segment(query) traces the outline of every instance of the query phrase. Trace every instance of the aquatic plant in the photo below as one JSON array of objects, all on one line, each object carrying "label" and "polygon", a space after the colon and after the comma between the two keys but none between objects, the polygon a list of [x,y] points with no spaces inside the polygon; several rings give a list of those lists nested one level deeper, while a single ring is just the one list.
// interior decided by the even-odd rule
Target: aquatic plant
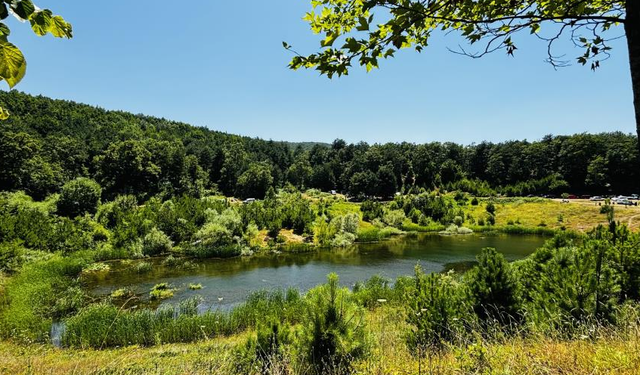
[{"label": "aquatic plant", "polygon": [[152,300],[161,300],[173,297],[175,289],[171,288],[170,284],[164,282],[155,285],[152,289],[149,294]]}]

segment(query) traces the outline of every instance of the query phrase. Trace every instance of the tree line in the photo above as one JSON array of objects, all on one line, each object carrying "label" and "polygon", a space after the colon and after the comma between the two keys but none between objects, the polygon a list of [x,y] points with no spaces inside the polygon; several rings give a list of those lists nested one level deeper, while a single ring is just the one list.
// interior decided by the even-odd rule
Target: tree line
[{"label": "tree line", "polygon": [[0,101],[13,115],[0,126],[0,191],[23,190],[38,200],[59,191],[64,184],[78,177],[87,177],[99,182],[104,200],[123,194],[133,194],[142,202],[153,196],[170,197],[186,195],[198,197],[214,192],[229,196],[263,198],[270,187],[280,188],[290,184],[299,189],[337,190],[354,196],[387,197],[399,192],[408,193],[434,189],[460,190],[479,195],[505,194],[520,195],[570,192],[580,194],[624,194],[638,192],[640,182],[636,136],[619,132],[565,136],[546,136],[538,141],[485,142],[466,146],[448,142],[370,144],[364,143],[351,144],[339,139],[330,144],[294,144],[233,135],[160,118],[102,109],[72,102],[32,96],[17,92],[2,92]]}]

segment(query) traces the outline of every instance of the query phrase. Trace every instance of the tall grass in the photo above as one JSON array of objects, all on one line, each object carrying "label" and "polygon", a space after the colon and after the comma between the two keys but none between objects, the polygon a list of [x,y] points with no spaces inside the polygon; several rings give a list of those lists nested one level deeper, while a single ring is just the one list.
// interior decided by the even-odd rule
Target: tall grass
[{"label": "tall grass", "polygon": [[210,258],[228,258],[235,257],[241,255],[242,251],[242,247],[238,245],[233,244],[233,245],[214,246],[210,246],[198,245],[194,246],[187,251],[187,254],[194,257],[203,259]]},{"label": "tall grass", "polygon": [[269,319],[273,319],[291,324],[297,323],[304,310],[299,292],[293,288],[286,291],[279,290],[272,292],[261,291],[251,294],[246,302],[229,311],[207,311],[202,314],[198,313],[198,299],[189,299],[175,306],[164,305],[155,311],[147,309],[137,310],[124,310],[110,304],[102,303],[90,306],[82,310],[75,316],[66,321],[66,328],[61,341],[65,347],[100,348],[134,345],[147,346],[168,343],[181,343],[194,342],[219,336],[225,336],[241,332]]},{"label": "tall grass", "polygon": [[403,231],[394,227],[389,227],[379,228],[374,226],[374,227],[359,228],[357,234],[357,242],[375,242],[383,240],[391,237],[395,235],[399,235],[404,233]]}]

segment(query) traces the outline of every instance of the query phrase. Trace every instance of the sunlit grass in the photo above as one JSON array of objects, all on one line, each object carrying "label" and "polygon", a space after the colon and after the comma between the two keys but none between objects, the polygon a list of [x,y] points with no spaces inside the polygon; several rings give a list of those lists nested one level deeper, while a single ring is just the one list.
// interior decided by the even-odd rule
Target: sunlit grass
[{"label": "sunlit grass", "polygon": [[[507,202],[496,200],[496,227],[511,225],[515,224],[526,227],[544,227],[552,229],[559,229],[563,227],[568,230],[587,231],[599,225],[608,223],[606,215],[600,213],[601,206],[585,200],[570,200],[568,204],[555,200],[530,200],[525,198],[517,200],[511,199]],[[634,219],[635,216],[640,215],[640,207],[615,206],[615,219],[623,223],[630,224],[632,229],[640,229],[640,216]],[[471,215],[476,221],[481,218],[487,219],[486,201],[482,201],[478,206],[465,206],[466,213]]]},{"label": "sunlit grass", "polygon": [[[467,346],[450,348],[441,352],[425,352],[420,358],[408,352],[402,332],[408,328],[397,309],[383,305],[366,314],[366,321],[373,345],[371,355],[355,364],[359,374],[471,374],[475,373],[514,374],[640,374],[640,332],[636,324],[618,331],[604,330],[593,339],[583,340],[559,340],[537,336],[525,338],[512,338],[497,342],[479,341],[471,343]],[[47,345],[19,345],[8,342],[0,342],[0,372],[9,374],[42,373],[57,375],[73,373],[78,374],[100,373],[119,374],[231,374],[235,362],[234,351],[256,333],[248,331],[239,334],[207,340],[191,344],[167,344],[148,348],[136,346],[103,350],[57,349]]]}]

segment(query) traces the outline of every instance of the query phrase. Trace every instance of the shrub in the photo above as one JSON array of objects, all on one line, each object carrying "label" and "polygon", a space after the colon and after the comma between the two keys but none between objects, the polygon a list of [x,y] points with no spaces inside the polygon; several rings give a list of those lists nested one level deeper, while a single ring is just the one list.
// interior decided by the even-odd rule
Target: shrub
[{"label": "shrub", "polygon": [[384,212],[382,204],[378,202],[368,200],[361,203],[360,209],[363,215],[363,220],[370,222],[376,219],[382,218]]},{"label": "shrub", "polygon": [[478,264],[468,273],[467,278],[474,310],[482,322],[496,321],[502,324],[518,323],[521,319],[521,302],[520,287],[511,266],[502,255],[492,248],[485,248],[477,258]]},{"label": "shrub", "polygon": [[479,203],[479,199],[478,201],[477,197],[473,197],[473,199],[471,201],[471,205],[473,206],[477,206]]},{"label": "shrub", "polygon": [[90,179],[81,177],[68,182],[62,187],[57,206],[60,215],[71,217],[75,217],[86,213],[93,214],[95,213],[99,204],[102,193],[102,189],[98,183]]},{"label": "shrub", "polygon": [[600,323],[613,322],[618,301],[620,289],[619,279],[615,271],[613,258],[614,250],[609,254],[609,250],[613,250],[610,243],[596,239],[590,239],[579,246],[562,247],[544,257],[537,251],[534,255],[538,260],[537,269],[524,274],[524,278],[529,279],[534,287],[532,294],[533,305],[544,306],[544,309],[537,309],[533,321],[544,327],[569,332],[582,324],[596,322]]},{"label": "shrub", "polygon": [[314,241],[317,245],[324,246],[328,246],[336,233],[336,229],[333,225],[329,225],[323,217],[318,217],[315,222],[314,229]]},{"label": "shrub", "polygon": [[495,225],[496,220],[494,215],[489,214],[488,216],[487,214],[486,223],[489,225]]},{"label": "shrub", "polygon": [[605,204],[606,205],[601,206],[600,209],[600,214],[608,214],[614,211],[614,210],[613,206]]},{"label": "shrub", "polygon": [[335,247],[346,247],[352,245],[355,241],[357,236],[353,234],[348,232],[341,232],[343,233],[338,233],[333,239],[330,244]]},{"label": "shrub", "polygon": [[391,283],[389,279],[384,278],[378,275],[375,275],[365,282],[357,282],[353,289],[353,294],[355,299],[358,303],[360,305],[370,308],[381,305],[380,299],[389,302],[396,297],[393,290],[390,286]]},{"label": "shrub", "polygon": [[352,299],[349,291],[345,288],[339,288],[337,274],[330,274],[326,285],[311,290],[307,296],[307,314],[303,323],[299,344],[299,351],[310,365],[315,374],[331,373],[336,374],[351,372],[353,362],[368,354],[368,340],[364,329],[363,312]]},{"label": "shrub", "polygon": [[416,266],[414,282],[415,286],[408,296],[409,306],[409,312],[407,316],[407,322],[415,329],[409,330],[407,338],[409,347],[418,354],[425,349],[439,349],[459,338],[463,332],[465,323],[471,315],[461,285],[448,275],[433,273],[426,276],[420,267]]},{"label": "shrub", "polygon": [[493,202],[489,202],[486,207],[486,211],[491,215],[495,215],[496,209],[496,208]]},{"label": "shrub", "polygon": [[387,225],[398,228],[401,228],[406,218],[404,211],[400,210],[387,210],[384,215],[383,220]]},{"label": "shrub", "polygon": [[355,235],[357,233],[360,221],[360,219],[358,215],[354,213],[350,213],[345,215],[336,217],[332,219],[330,224],[334,229],[336,233],[347,233]]},{"label": "shrub", "polygon": [[262,244],[262,238],[260,238],[260,232],[258,227],[255,223],[251,222],[247,227],[246,231],[245,229],[244,240],[245,242],[250,248],[255,249],[259,248]]},{"label": "shrub", "polygon": [[453,224],[459,227],[461,227],[464,222],[464,221],[463,217],[459,216],[456,216],[453,221]]},{"label": "shrub", "polygon": [[264,324],[258,326],[255,339],[251,337],[248,339],[244,346],[240,347],[235,356],[235,372],[239,374],[245,374],[252,373],[255,368],[259,369],[261,374],[278,374],[286,355],[285,347],[292,342],[291,335],[287,327],[282,325],[278,320],[272,320]]},{"label": "shrub", "polygon": [[12,242],[8,243],[0,243],[0,272],[13,273],[19,269],[23,262],[23,256],[25,252],[24,248],[16,243]]},{"label": "shrub", "polygon": [[242,230],[242,218],[237,212],[230,208],[219,214],[213,210],[207,213],[207,222],[195,235],[195,241],[189,252],[193,255],[200,258],[215,257],[230,257],[240,255],[242,248],[239,242],[241,241],[243,235]]},{"label": "shrub", "polygon": [[142,245],[142,250],[143,254],[149,256],[153,256],[161,254],[171,252],[173,244],[170,238],[164,233],[160,230],[155,227],[144,237]]}]

